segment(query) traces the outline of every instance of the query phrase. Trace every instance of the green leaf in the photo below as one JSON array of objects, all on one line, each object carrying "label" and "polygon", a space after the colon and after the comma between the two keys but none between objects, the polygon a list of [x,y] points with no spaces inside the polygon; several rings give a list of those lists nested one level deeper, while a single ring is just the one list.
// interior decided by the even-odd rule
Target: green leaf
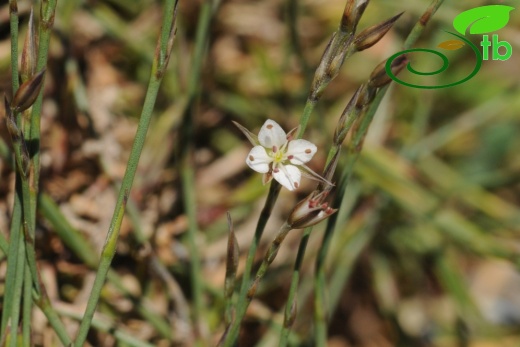
[{"label": "green leaf", "polygon": [[498,30],[506,26],[509,20],[509,12],[513,10],[514,7],[503,5],[488,5],[474,8],[461,13],[453,20],[453,25],[456,30],[464,36],[468,28],[470,29],[470,34],[484,34]]}]

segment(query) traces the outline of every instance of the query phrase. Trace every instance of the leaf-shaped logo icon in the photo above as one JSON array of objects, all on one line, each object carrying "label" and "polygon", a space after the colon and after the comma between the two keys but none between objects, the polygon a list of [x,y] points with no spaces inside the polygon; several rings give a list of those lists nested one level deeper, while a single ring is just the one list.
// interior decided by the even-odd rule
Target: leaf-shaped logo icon
[{"label": "leaf-shaped logo icon", "polygon": [[463,47],[466,44],[462,41],[458,40],[446,40],[448,41],[441,42],[437,47],[448,50],[457,50]]},{"label": "leaf-shaped logo icon", "polygon": [[474,8],[461,13],[453,20],[453,25],[456,30],[464,36],[468,28],[470,29],[469,34],[483,34],[495,31],[505,27],[509,20],[509,12],[513,10],[514,7],[503,5],[488,5]]}]

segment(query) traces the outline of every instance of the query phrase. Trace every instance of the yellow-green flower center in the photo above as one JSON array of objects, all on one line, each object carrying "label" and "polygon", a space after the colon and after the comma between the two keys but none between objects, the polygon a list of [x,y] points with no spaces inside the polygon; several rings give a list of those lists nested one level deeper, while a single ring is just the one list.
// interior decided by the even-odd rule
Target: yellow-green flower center
[{"label": "yellow-green flower center", "polygon": [[275,153],[273,153],[273,161],[276,163],[281,163],[283,160],[284,155],[283,151],[280,150]]}]

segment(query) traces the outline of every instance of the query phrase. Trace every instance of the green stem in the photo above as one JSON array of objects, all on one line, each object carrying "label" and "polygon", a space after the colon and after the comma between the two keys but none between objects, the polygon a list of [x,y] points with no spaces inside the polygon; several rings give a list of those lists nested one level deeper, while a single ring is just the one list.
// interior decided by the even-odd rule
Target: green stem
[{"label": "green stem", "polygon": [[11,318],[10,322],[11,330],[11,334],[10,347],[17,347],[18,335],[18,329],[20,313],[20,305],[22,293],[23,283],[24,276],[23,275],[25,267],[24,257],[25,249],[25,245],[21,237],[18,242],[18,246],[16,276],[14,280],[14,291],[12,297],[13,301],[13,305],[11,307]]},{"label": "green stem", "polygon": [[[9,318],[11,318],[12,306],[15,305],[20,305],[14,299],[15,292],[20,289],[15,286],[16,279],[22,276],[17,276],[17,272],[20,247],[15,246],[19,244],[21,236],[20,230],[21,230],[22,209],[21,196],[21,183],[19,179],[15,184],[15,200],[11,219],[10,236],[10,246],[7,255],[7,268],[6,275],[5,292],[3,300],[3,305],[1,327],[1,332],[0,336],[4,336]],[[21,260],[25,264],[25,259],[22,255]]]},{"label": "green stem", "polygon": [[309,238],[313,228],[311,227],[306,227],[301,238],[291,279],[291,283],[288,296],[286,303],[284,315],[284,323],[282,327],[280,338],[279,347],[283,347],[287,346],[290,331],[292,324],[288,324],[293,320],[292,313],[292,306],[297,294],[298,288],[301,269]]},{"label": "green stem", "polygon": [[32,281],[31,272],[29,267],[26,263],[24,274],[23,299],[23,314],[22,329],[23,347],[31,347],[30,335],[31,337],[31,330],[32,304],[33,304],[32,297]]},{"label": "green stem", "polygon": [[[316,258],[314,307],[315,332],[315,345],[319,347],[327,345],[327,318],[325,294],[326,279],[325,278],[325,260],[329,251],[330,245],[335,228],[338,215],[334,214],[328,219],[321,245]],[[386,86],[380,89],[366,112],[360,115],[361,124],[359,129],[355,134],[348,146],[348,153],[347,162],[343,169],[342,175],[336,196],[333,204],[334,208],[339,208],[346,190],[356,162],[359,156],[362,146],[362,142],[366,134],[379,105],[389,86]]]},{"label": "green stem", "polygon": [[[265,255],[258,271],[254,279],[247,282],[247,289],[245,297],[237,306],[236,318],[231,326],[227,336],[223,343],[223,347],[232,346],[236,338],[234,334],[238,334],[240,323],[243,319],[249,305],[253,299],[260,282],[263,278],[269,266],[275,258],[281,245],[291,228],[287,223],[284,223]],[[245,280],[243,279],[242,287],[244,287]]]},{"label": "green stem", "polygon": [[[59,238],[63,241],[65,245],[89,267],[93,269],[97,268],[98,260],[94,250],[79,231],[73,228],[63,215],[54,201],[48,195],[44,194],[40,194],[38,203],[39,209],[43,216],[50,224],[54,229]],[[144,318],[165,338],[171,337],[171,327],[162,317],[148,309],[138,298],[134,296],[127,290],[118,274],[112,270],[108,271],[107,278],[120,292],[135,303],[139,314]]]},{"label": "green stem", "polygon": [[313,111],[318,100],[313,100],[309,98],[308,98],[305,105],[304,110],[300,119],[300,127],[297,136],[298,139],[302,138],[303,135],[307,126],[309,119]]},{"label": "green stem", "polygon": [[33,290],[33,300],[37,302],[37,304],[44,314],[52,327],[54,331],[64,346],[71,346],[72,342],[71,338],[68,335],[66,329],[58,315],[51,305],[50,301],[46,293],[42,292],[40,296],[36,296],[36,294]]},{"label": "green stem", "polygon": [[403,49],[410,49],[420,37],[426,26],[429,22],[431,18],[442,4],[445,0],[433,0],[427,9],[423,14],[420,19],[415,25],[407,37],[403,45]]},{"label": "green stem", "polygon": [[[50,305],[48,298],[38,295],[32,287],[32,276],[30,270],[28,271],[27,263],[26,265],[24,275],[25,273],[24,292],[24,323],[25,321],[25,317],[30,317],[30,312],[26,302],[26,297],[31,298],[31,302],[36,302],[47,318],[50,324],[59,337],[62,344],[68,346],[71,342],[62,323],[57,314]],[[0,234],[0,247],[4,253],[7,253],[10,248],[6,239]],[[23,341],[30,341],[30,335],[27,335],[27,329],[30,328],[30,320],[28,320],[29,326],[24,325],[23,333],[24,339]],[[7,305],[3,307],[7,310]],[[31,281],[26,280],[29,277]],[[12,238],[11,242],[15,242]],[[32,306],[30,306],[31,310]],[[7,294],[7,287],[6,292]]]},{"label": "green stem", "polygon": [[11,49],[11,80],[13,96],[17,90],[19,86],[18,58],[18,28],[19,24],[17,0],[9,0],[10,22]]},{"label": "green stem", "polygon": [[254,280],[249,284],[249,288],[247,294],[247,302],[243,310],[247,310],[247,308],[252,300],[260,282],[264,276],[269,266],[274,260],[279,250],[281,245],[288,233],[292,229],[289,224],[285,223],[280,229],[276,237],[272,242],[270,247],[266,253],[262,262],[258,270]]},{"label": "green stem", "polygon": [[[32,164],[33,172],[31,188],[33,189],[31,203],[31,209],[32,215],[36,216],[37,193],[38,193],[40,170],[40,152],[39,148],[40,140],[40,123],[44,88],[41,88],[40,93],[32,107],[30,122],[30,134],[26,134],[28,143],[30,147],[29,151],[32,155]],[[48,53],[51,33],[53,25],[57,0],[43,0],[41,6],[39,28],[39,33],[38,54],[36,71],[40,71],[46,67],[48,58]]]},{"label": "green stem", "polygon": [[[23,249],[22,241],[20,236],[22,213],[22,193],[20,181],[20,176],[17,172],[16,179],[14,204],[10,232],[10,240],[14,246],[9,249],[7,261],[7,268],[5,289],[5,293],[3,301],[3,309],[0,333],[1,337],[6,333],[7,324],[11,319],[11,331],[16,331],[18,319],[14,314],[19,311],[20,299],[16,300],[16,296],[21,292],[21,280],[24,276],[20,276],[25,266],[25,260],[22,254],[18,253]],[[11,44],[11,75],[12,93],[15,94],[19,86],[18,57],[18,9],[16,0],[9,0],[10,22]],[[20,130],[22,120],[20,116],[15,120]],[[12,324],[16,321],[16,327]]]},{"label": "green stem", "polygon": [[[280,185],[273,181],[265,204],[258,221],[253,240],[248,253],[238,300],[236,308],[236,316],[231,326],[226,332],[225,340],[223,342],[224,347],[231,347],[238,335],[240,324],[245,314],[247,307],[247,290],[256,251],[275,202],[278,196],[280,189]],[[318,100],[308,98],[305,105],[300,121],[300,125],[297,138],[301,138],[304,133],[311,115],[315,107]]]},{"label": "green stem", "polygon": [[277,182],[272,181],[266,201],[260,215],[252,242],[250,246],[243,274],[242,281],[237,304],[236,307],[236,315],[234,321],[227,331],[222,346],[225,347],[232,347],[238,335],[241,323],[247,308],[247,293],[256,251],[259,245],[264,230],[280,191],[281,186]]},{"label": "green stem", "polygon": [[[130,333],[118,328],[118,324],[116,322],[108,320],[105,316],[104,319],[94,318],[92,321],[92,327],[97,330],[111,335],[118,341],[117,346],[140,347],[152,347],[156,346],[144,341],[140,340]],[[60,310],[60,315],[71,318],[75,320],[81,320],[81,315],[75,312]]]},{"label": "green stem", "polygon": [[[320,249],[319,249],[316,261],[315,294],[314,299],[315,315],[314,319],[316,332],[315,337],[315,345],[319,347],[326,346],[327,334],[327,326],[325,298],[325,287],[326,285],[324,264],[330,245],[333,233],[336,226],[337,215],[333,215],[328,221]],[[361,149],[360,146],[377,109],[389,86],[386,86],[378,92],[367,113],[362,120],[361,126],[350,146],[349,157],[343,175],[340,186],[340,191],[337,192],[336,199],[334,206],[338,206],[346,188]],[[409,34],[404,44],[404,48],[408,49],[413,46],[422,33],[426,25],[437,10],[444,0],[433,0],[428,8]]]},{"label": "green stem", "polygon": [[102,288],[107,276],[113,258],[115,254],[120,228],[124,215],[125,207],[132,185],[150,122],[154,106],[162,79],[165,72],[171,51],[176,14],[176,9],[177,1],[173,0],[166,0],[165,5],[163,22],[161,35],[152,67],[151,76],[144,102],[142,111],[135,138],[121,186],[114,212],[104,246],[102,251],[101,258],[94,283],[80,327],[74,345],[76,347],[83,347],[98,303]]}]

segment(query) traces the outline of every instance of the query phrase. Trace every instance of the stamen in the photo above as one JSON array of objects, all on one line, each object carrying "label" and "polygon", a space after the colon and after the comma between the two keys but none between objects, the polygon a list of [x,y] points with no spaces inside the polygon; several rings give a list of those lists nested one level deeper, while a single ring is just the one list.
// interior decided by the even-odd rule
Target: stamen
[{"label": "stamen", "polygon": [[278,149],[276,148],[278,147],[274,146],[272,148],[273,153],[276,153]]},{"label": "stamen", "polygon": [[273,127],[273,125],[271,124],[269,124],[265,127],[268,129],[272,129]]},{"label": "stamen", "polygon": [[293,155],[289,155],[287,158],[289,160],[291,160],[295,157]]},{"label": "stamen", "polygon": [[298,182],[294,182],[294,187],[297,188],[299,187],[299,183]]},{"label": "stamen", "polygon": [[274,168],[273,171],[274,173],[278,173],[279,171],[279,169],[278,168]]},{"label": "stamen", "polygon": [[251,155],[249,155],[249,159],[250,161],[254,161],[254,157]]},{"label": "stamen", "polygon": [[306,149],[305,152],[307,154],[309,154],[313,151],[310,149]]}]

